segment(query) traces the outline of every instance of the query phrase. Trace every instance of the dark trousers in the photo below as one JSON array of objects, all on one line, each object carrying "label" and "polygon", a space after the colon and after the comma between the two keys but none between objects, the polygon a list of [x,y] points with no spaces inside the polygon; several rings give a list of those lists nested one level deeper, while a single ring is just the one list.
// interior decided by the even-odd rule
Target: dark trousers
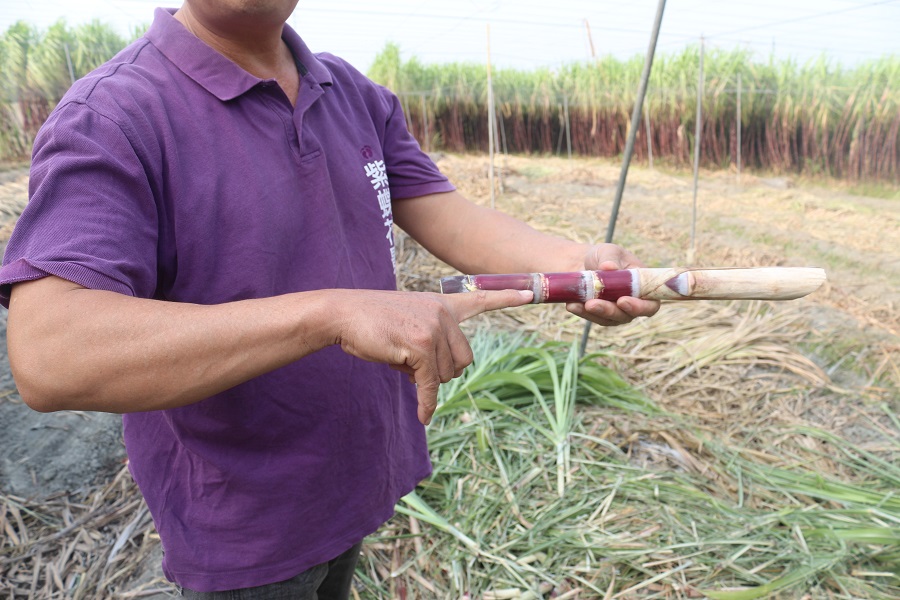
[{"label": "dark trousers", "polygon": [[197,592],[182,588],[182,597],[194,600],[349,600],[353,576],[360,552],[363,543],[359,543],[349,550],[331,561],[316,566],[288,580],[256,587],[216,592]]}]

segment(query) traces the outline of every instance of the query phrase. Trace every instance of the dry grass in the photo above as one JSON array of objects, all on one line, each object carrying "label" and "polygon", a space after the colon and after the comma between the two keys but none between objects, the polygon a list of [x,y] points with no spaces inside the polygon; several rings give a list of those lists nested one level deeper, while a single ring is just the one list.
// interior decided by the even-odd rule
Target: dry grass
[{"label": "dry grass", "polygon": [[9,598],[49,599],[62,598],[84,599],[145,597],[161,592],[171,592],[172,586],[163,580],[137,581],[147,559],[156,554],[159,543],[145,504],[124,466],[106,485],[83,494],[63,494],[53,497],[31,500],[0,494],[0,541],[0,593]]}]

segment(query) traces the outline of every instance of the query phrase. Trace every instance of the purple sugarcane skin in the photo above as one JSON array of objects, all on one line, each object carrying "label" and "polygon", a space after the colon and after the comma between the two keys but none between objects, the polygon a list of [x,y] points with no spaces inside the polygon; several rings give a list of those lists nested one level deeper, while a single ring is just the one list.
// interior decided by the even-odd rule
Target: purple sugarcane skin
[{"label": "purple sugarcane skin", "polygon": [[595,298],[614,302],[619,298],[632,295],[632,272],[628,270],[614,270],[612,271],[594,271],[600,282],[599,290],[595,288],[593,278],[588,278],[581,272],[549,273],[544,274],[542,302],[549,303],[582,302]]},{"label": "purple sugarcane skin", "polygon": [[594,291],[593,278],[586,278],[582,272],[564,272],[560,273],[546,273],[542,279],[542,301],[548,303],[571,302],[583,302],[594,297]]},{"label": "purple sugarcane skin", "polygon": [[483,290],[533,290],[533,279],[532,274],[521,274],[495,274],[484,276],[473,276],[472,278],[477,288]]},{"label": "purple sugarcane skin", "polygon": [[596,271],[603,285],[599,298],[605,300],[615,302],[618,298],[633,295],[633,273],[629,270],[613,270],[609,271]]},{"label": "purple sugarcane skin", "polygon": [[584,276],[584,272],[568,272],[537,274],[526,273],[459,276],[443,278],[441,285],[443,293],[456,293],[468,291],[470,285],[479,290],[531,290],[535,292],[535,303],[553,303],[582,302],[596,298],[614,302],[620,297],[633,295],[632,272],[628,270],[595,271],[600,283],[599,290],[595,288],[593,278]]}]

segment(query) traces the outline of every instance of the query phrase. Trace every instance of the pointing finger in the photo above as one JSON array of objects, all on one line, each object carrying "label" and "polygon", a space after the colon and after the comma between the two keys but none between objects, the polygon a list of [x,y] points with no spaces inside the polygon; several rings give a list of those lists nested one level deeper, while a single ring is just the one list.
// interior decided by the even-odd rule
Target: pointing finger
[{"label": "pointing finger", "polygon": [[485,312],[504,308],[515,307],[530,303],[533,299],[533,292],[529,291],[512,290],[492,291],[477,290],[472,292],[444,296],[448,308],[459,323]]}]

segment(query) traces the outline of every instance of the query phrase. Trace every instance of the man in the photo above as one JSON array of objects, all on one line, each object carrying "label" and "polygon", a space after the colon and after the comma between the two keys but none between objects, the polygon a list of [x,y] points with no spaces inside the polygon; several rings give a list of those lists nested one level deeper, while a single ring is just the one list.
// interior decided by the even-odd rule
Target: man
[{"label": "man", "polygon": [[[449,296],[395,291],[391,228],[394,222],[436,255],[466,273],[630,267],[639,264],[631,254],[612,244],[591,247],[543,235],[508,216],[468,203],[422,153],[408,133],[396,98],[332,55],[313,55],[285,22],[298,0],[187,0],[177,12],[158,10],[148,34],[72,87],[35,142],[29,204],[9,244],[0,276],[0,290],[9,306],[8,339],[11,363],[22,398],[35,410],[94,410],[124,413],[124,434],[132,472],[148,503],[163,544],[165,573],[191,597],[346,598],[361,540],[390,517],[394,504],[430,472],[424,430],[435,410],[438,385],[460,375],[473,356],[458,323],[481,312],[529,303],[531,293],[510,291]],[[616,304],[598,301],[568,307],[571,312],[608,326],[655,313],[658,304],[625,297]]]}]

